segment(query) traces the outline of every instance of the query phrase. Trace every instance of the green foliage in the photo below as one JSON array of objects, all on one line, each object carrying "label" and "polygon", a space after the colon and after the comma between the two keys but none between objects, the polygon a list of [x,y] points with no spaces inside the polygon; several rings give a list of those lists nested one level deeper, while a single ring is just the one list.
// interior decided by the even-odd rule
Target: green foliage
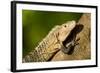
[{"label": "green foliage", "polygon": [[52,28],[56,25],[60,25],[66,22],[72,20],[74,20],[78,21],[82,14],[83,13],[79,13],[65,12],[58,12],[42,11],[27,10],[23,10],[22,12],[22,16],[23,30],[23,56],[24,56],[30,51],[35,48],[38,44],[48,33],[51,29]]}]

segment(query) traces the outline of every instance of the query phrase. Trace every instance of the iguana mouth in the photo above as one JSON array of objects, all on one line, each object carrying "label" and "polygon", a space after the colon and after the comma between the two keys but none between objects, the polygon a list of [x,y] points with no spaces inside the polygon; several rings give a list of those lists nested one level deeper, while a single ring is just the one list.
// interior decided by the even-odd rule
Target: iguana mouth
[{"label": "iguana mouth", "polygon": [[[68,36],[69,37],[65,37],[67,38],[61,43],[63,44],[61,50],[62,52],[66,54],[70,54],[70,50],[74,48],[74,45],[69,44],[73,41],[74,41],[75,37],[76,39],[76,33],[75,35],[74,30],[75,28],[72,30],[71,31]],[[68,45],[70,46],[65,46]]]},{"label": "iguana mouth", "polygon": [[70,33],[69,34],[67,38],[66,36],[66,38],[63,42],[63,44],[64,46],[71,41],[72,41],[75,36],[76,36],[75,31],[74,32],[76,25],[73,30],[72,29]]},{"label": "iguana mouth", "polygon": [[83,29],[83,25],[81,24],[76,24],[76,25],[73,29],[73,31],[72,29],[68,36],[69,37],[65,37],[67,38],[63,41],[63,45],[64,45],[68,43],[74,39],[72,38],[75,38],[79,32]]}]

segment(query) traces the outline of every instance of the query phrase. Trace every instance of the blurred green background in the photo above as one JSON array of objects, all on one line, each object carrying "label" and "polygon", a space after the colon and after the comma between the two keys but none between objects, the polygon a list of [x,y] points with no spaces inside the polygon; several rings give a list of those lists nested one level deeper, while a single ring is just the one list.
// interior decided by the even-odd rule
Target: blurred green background
[{"label": "blurred green background", "polygon": [[44,11],[28,10],[22,10],[22,16],[23,32],[23,57],[28,54],[31,50],[35,48],[38,44],[48,33],[55,25],[60,25],[66,22],[71,20],[75,20],[78,21],[82,14],[83,13],[79,13],[65,12],[58,12]]}]

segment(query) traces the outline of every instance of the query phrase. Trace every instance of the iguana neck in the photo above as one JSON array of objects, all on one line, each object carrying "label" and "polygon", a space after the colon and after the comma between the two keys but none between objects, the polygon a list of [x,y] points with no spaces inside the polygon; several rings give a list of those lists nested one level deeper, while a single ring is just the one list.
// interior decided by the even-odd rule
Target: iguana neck
[{"label": "iguana neck", "polygon": [[[57,43],[58,45],[59,43],[56,36],[54,35],[57,33],[52,32],[51,34],[51,31],[47,37],[46,35],[46,38],[42,40],[43,41],[39,43],[39,45],[35,48],[36,49],[32,51],[27,55],[26,55],[23,61],[24,62],[44,62],[48,61],[55,55],[58,50],[59,52],[59,48],[54,47],[57,46],[58,47]],[[50,38],[51,38],[51,39],[50,40]],[[54,49],[55,49],[55,50],[54,51]]]}]

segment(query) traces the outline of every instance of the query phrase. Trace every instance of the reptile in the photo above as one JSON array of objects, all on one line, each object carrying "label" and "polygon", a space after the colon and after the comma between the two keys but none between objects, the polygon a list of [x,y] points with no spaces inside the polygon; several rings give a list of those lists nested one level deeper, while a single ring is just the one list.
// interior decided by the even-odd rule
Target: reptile
[{"label": "reptile", "polygon": [[[64,40],[70,35],[71,31],[75,28],[76,24],[76,23],[73,19],[72,21],[68,21],[65,23],[61,25],[56,25],[48,34],[38,45],[35,49],[30,52],[28,53],[30,54],[28,54],[24,57],[22,61],[24,62],[22,63],[27,62],[45,62],[50,60],[59,50],[64,49],[64,50],[67,49],[71,49],[67,47],[70,47],[68,45],[64,46],[63,43]],[[73,43],[69,43],[72,44],[73,46]]]}]

